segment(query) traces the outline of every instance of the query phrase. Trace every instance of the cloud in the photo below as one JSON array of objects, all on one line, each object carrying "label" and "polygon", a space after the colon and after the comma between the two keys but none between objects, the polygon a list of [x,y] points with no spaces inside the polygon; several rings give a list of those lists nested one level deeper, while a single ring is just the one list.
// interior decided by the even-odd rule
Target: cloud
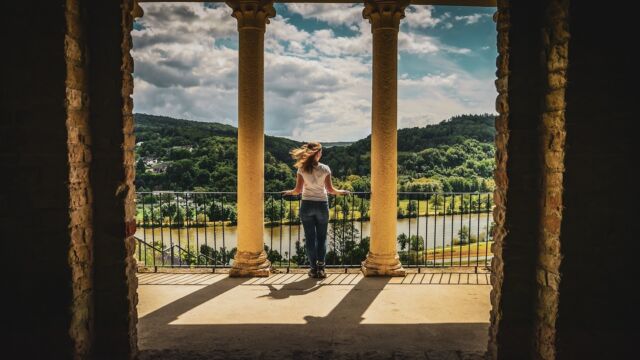
[{"label": "cloud", "polygon": [[[272,19],[265,32],[265,127],[267,134],[305,140],[334,141],[359,139],[370,134],[371,112],[371,62],[372,38],[370,26],[361,16],[362,4],[286,4],[289,12],[303,16],[302,21],[319,21],[329,25],[301,26],[281,14]],[[182,4],[142,3],[146,15],[137,20],[132,36],[134,43],[134,111],[204,121],[214,121],[237,126],[238,38],[236,21],[231,15],[231,10],[224,4]],[[443,43],[437,36],[429,36],[412,30],[437,27],[444,28],[453,18],[448,12],[435,19],[432,7],[410,8],[406,21],[408,29],[400,31],[398,42],[400,54],[428,60],[429,64],[439,69],[435,74],[417,74],[413,70],[400,76],[398,117],[401,126],[441,120],[462,112],[491,112],[495,97],[493,86],[493,68],[486,80],[475,77],[451,61],[452,54],[469,54],[470,50]]]},{"label": "cloud", "polygon": [[[159,88],[140,79],[136,79],[134,93],[134,111],[139,112],[163,115],[186,119],[205,120],[214,120],[218,122],[237,125],[236,117],[237,109],[237,92],[211,86],[204,86],[186,89],[178,88]],[[215,118],[211,115],[215,113]]]},{"label": "cloud", "polygon": [[313,19],[326,22],[331,25],[345,25],[347,26],[361,23],[364,20],[362,16],[363,4],[357,4],[350,5],[340,4],[309,4],[289,3],[285,5],[290,13],[298,14],[307,19]]},{"label": "cloud", "polygon": [[299,29],[295,26],[289,23],[289,19],[285,19],[281,15],[277,15],[268,26],[265,37],[265,51],[274,53],[285,54],[294,54],[303,57],[334,56],[370,56],[371,48],[371,34],[367,24],[366,31],[358,25],[352,25],[352,30],[358,33],[354,36],[336,36],[334,30],[329,28],[316,30],[311,33]]},{"label": "cloud", "polygon": [[479,78],[475,77],[461,68],[452,65],[450,72],[441,74],[431,74],[418,78],[400,78],[398,82],[398,124],[399,128],[406,127],[423,126],[449,118],[454,115],[466,113],[494,113],[494,104],[496,93],[492,78]]},{"label": "cloud", "polygon": [[466,25],[469,25],[477,23],[483,18],[487,17],[491,17],[493,15],[487,14],[476,13],[476,14],[461,16],[455,16],[455,20],[460,21],[464,21]]},{"label": "cloud", "polygon": [[445,14],[442,18],[437,18],[433,16],[433,6],[408,6],[405,11],[405,19],[401,21],[406,23],[411,28],[432,28],[440,23],[449,16]]},{"label": "cloud", "polygon": [[401,52],[405,52],[415,54],[428,54],[437,52],[441,50],[435,39],[431,37],[410,32],[399,32],[398,37],[398,50]]},{"label": "cloud", "polygon": [[136,67],[136,76],[158,87],[164,88],[174,86],[186,87],[191,87],[199,85],[199,78],[187,71],[180,71],[177,67],[166,66],[145,62],[140,62]]},{"label": "cloud", "polygon": [[426,55],[441,52],[465,55],[471,53],[470,49],[457,47],[443,44],[436,38],[413,32],[404,32],[400,31],[398,35],[398,52],[405,52],[411,54]]},{"label": "cloud", "polygon": [[265,36],[268,38],[272,38],[282,42],[294,41],[300,43],[307,42],[311,36],[308,32],[299,29],[293,25],[289,23],[289,20],[285,18],[278,14],[274,18],[270,20],[270,24],[267,25],[268,29]]},{"label": "cloud", "polygon": [[308,140],[312,137],[317,140],[326,141],[334,139],[351,139],[358,138],[367,133],[370,121],[369,108],[369,100],[371,88],[370,65],[363,65],[359,58],[337,58],[305,59],[293,56],[283,56],[275,54],[267,54],[265,58],[265,89],[266,93],[265,106],[265,118],[267,130],[274,134]]},{"label": "cloud", "polygon": [[361,31],[357,36],[348,37],[344,36],[336,36],[333,30],[329,29],[323,29],[321,30],[314,31],[312,43],[313,47],[321,54],[329,56],[370,56],[372,47],[372,39],[370,33]]}]

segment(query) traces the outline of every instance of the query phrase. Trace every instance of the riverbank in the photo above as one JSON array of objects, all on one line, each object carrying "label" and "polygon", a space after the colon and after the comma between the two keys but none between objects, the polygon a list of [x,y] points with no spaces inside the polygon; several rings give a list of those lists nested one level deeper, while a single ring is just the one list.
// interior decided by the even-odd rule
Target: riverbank
[{"label": "riverbank", "polygon": [[484,263],[486,258],[492,256],[491,247],[494,241],[449,246],[431,248],[431,249],[415,251],[399,251],[399,255],[403,261],[412,264],[436,263],[444,265],[469,265],[477,262]]}]

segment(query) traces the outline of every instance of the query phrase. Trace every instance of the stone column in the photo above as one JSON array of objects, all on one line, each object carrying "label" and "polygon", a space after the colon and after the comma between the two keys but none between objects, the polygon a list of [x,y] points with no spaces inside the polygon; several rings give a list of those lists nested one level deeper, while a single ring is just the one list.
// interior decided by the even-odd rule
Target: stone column
[{"label": "stone column", "polygon": [[264,190],[264,34],[268,18],[275,16],[275,11],[272,0],[238,0],[226,2],[233,10],[232,16],[237,19],[239,36],[238,97],[238,211],[237,250],[230,276],[269,276],[271,265],[263,248]]},{"label": "stone column", "polygon": [[404,276],[405,272],[399,260],[396,247],[397,199],[397,47],[399,24],[404,15],[404,10],[409,1],[367,0],[362,14],[371,24],[373,39],[373,82],[372,115],[371,168],[371,244],[367,258],[362,264],[362,270],[365,276]]}]

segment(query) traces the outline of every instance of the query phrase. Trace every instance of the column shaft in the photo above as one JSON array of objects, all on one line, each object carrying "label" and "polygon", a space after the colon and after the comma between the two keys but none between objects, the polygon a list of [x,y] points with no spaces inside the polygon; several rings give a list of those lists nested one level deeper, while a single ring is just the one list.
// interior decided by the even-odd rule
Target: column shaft
[{"label": "column shaft", "polygon": [[373,37],[373,78],[372,101],[371,183],[371,239],[370,252],[361,267],[366,276],[404,276],[405,272],[400,263],[396,248],[397,200],[397,45],[399,21],[403,17],[406,4],[396,1],[367,1],[362,15],[371,21]]},{"label": "column shaft", "polygon": [[263,250],[263,206],[264,174],[264,125],[263,114],[264,110],[263,93],[263,42],[264,34],[260,29],[248,28],[239,30],[239,64],[238,75],[239,79],[238,96],[238,205],[238,250],[247,251],[255,253]]},{"label": "column shaft", "polygon": [[230,276],[268,276],[271,265],[263,248],[264,190],[264,39],[265,25],[268,21],[268,17],[275,15],[271,2],[257,1],[237,1],[228,3],[233,9],[233,16],[238,20],[239,42],[238,95],[238,215],[238,245],[233,267]]}]

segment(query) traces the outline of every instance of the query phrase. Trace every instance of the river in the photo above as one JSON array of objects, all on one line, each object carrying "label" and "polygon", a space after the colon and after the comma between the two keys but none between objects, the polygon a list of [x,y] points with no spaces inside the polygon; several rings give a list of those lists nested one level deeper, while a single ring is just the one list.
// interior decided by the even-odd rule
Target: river
[{"label": "river", "polygon": [[[424,239],[426,234],[427,248],[451,245],[452,236],[457,238],[462,225],[470,228],[471,237],[484,236],[492,221],[492,213],[482,213],[478,214],[446,215],[412,218],[397,219],[397,234],[415,235],[417,232]],[[176,228],[170,229],[166,227],[156,229],[137,227],[136,236],[148,242],[164,243],[165,248],[171,243],[178,244],[185,248],[188,246],[194,249],[198,246],[204,244],[218,249],[224,246],[229,250],[237,246],[237,231],[236,226],[224,226],[224,232],[222,226],[219,222],[215,227],[211,224],[206,227]],[[282,225],[282,227],[264,227],[264,241],[266,245],[282,254],[295,252],[295,242],[304,237],[304,231],[301,225]],[[370,221],[353,221],[355,229],[365,237],[370,235]],[[331,246],[331,237],[329,232],[327,245]],[[333,226],[329,223],[329,230]]]}]

